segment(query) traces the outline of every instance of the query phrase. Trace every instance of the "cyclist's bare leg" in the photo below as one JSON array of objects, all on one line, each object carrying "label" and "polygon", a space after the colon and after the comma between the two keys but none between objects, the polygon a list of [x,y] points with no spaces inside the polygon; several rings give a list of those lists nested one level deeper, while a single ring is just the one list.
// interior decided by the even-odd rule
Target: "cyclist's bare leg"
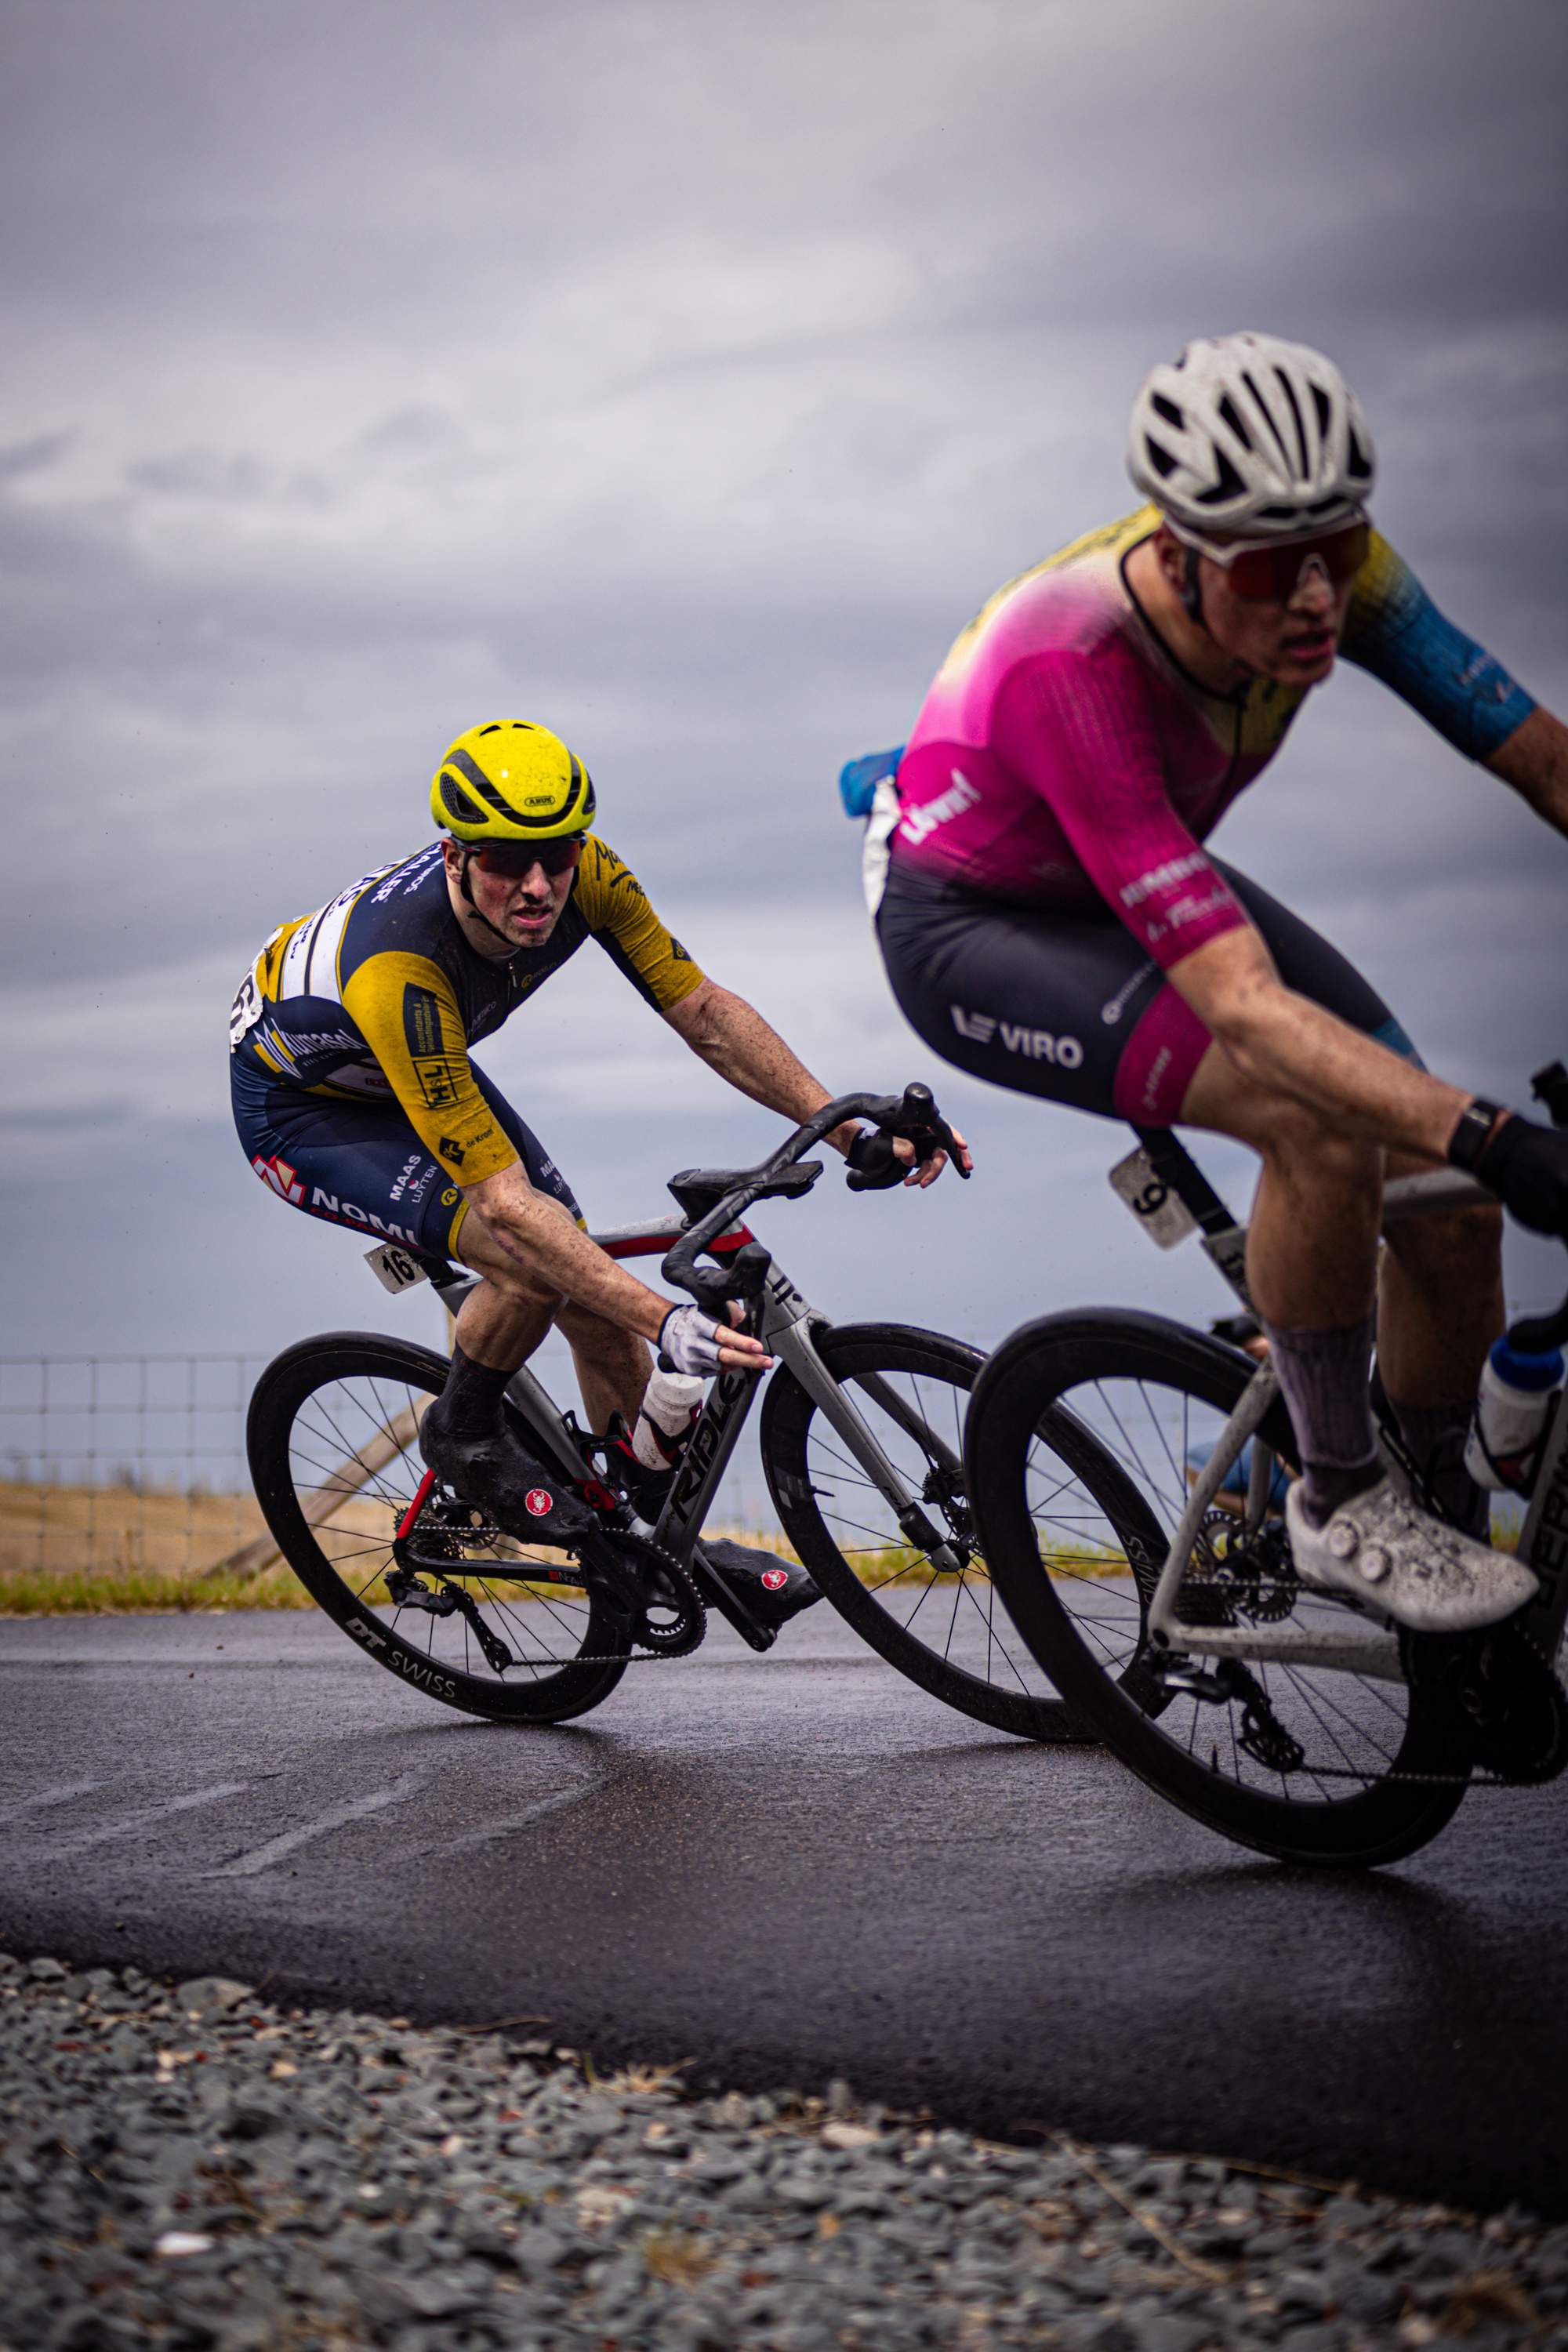
[{"label": "cyclist's bare leg", "polygon": [[588,1427],[602,1434],[616,1411],[624,1416],[628,1429],[634,1429],[652,1366],[648,1345],[637,1334],[612,1324],[585,1308],[566,1302],[553,1318],[571,1348]]},{"label": "cyclist's bare leg", "polygon": [[1215,1045],[1210,1046],[1198,1066],[1183,1103],[1181,1123],[1231,1136],[1258,1151],[1263,1163],[1248,1229],[1247,1279],[1258,1310],[1271,1324],[1289,1328],[1321,1329],[1349,1326],[1371,1313],[1376,1288],[1383,1155],[1377,1147],[1337,1132],[1310,1109],[1244,1076]]},{"label": "cyclist's bare leg", "polygon": [[[558,1289],[531,1272],[526,1262],[495,1237],[471,1208],[458,1236],[460,1255],[482,1279],[464,1301],[457,1321],[456,1339],[468,1359],[493,1369],[512,1373],[536,1350],[553,1323],[560,1328],[571,1346],[587,1422],[595,1432],[604,1432],[612,1412],[619,1409],[634,1425],[649,1371],[648,1351],[642,1339],[564,1299]],[[563,1204],[548,1199],[544,1205],[570,1224],[572,1216]]]},{"label": "cyclist's bare leg", "polygon": [[[1230,1135],[1258,1150],[1264,1160],[1248,1235],[1247,1278],[1261,1314],[1279,1326],[1312,1329],[1349,1324],[1370,1311],[1376,1288],[1384,1154],[1377,1148],[1336,1132],[1317,1114],[1245,1078],[1217,1046],[1208,1048],[1183,1102],[1183,1123]],[[1503,1326],[1500,1213],[1485,1208],[1450,1215],[1416,1217],[1395,1224],[1383,1262],[1379,1349],[1385,1387],[1398,1401],[1421,1406],[1469,1402],[1487,1347]],[[1415,1172],[1429,1164],[1393,1153],[1386,1156],[1389,1177]]]},{"label": "cyclist's bare leg", "polygon": [[1301,1349],[1321,1360],[1318,1374],[1303,1360],[1292,1383],[1314,1380],[1328,1464],[1313,1483],[1314,1494],[1350,1490],[1365,1473],[1328,1465],[1352,1462],[1371,1434],[1344,1390],[1342,1412],[1332,1401],[1342,1393],[1340,1361],[1348,1378],[1363,1343],[1375,1288],[1381,1291],[1377,1347],[1384,1384],[1411,1452],[1459,1523],[1485,1538],[1488,1505],[1459,1463],[1458,1445],[1487,1348],[1502,1326],[1500,1214],[1488,1209],[1403,1221],[1394,1226],[1379,1273],[1377,1243],[1383,1181],[1431,1165],[1343,1137],[1311,1111],[1245,1078],[1217,1047],[1209,1048],[1184,1103],[1184,1122],[1234,1135],[1260,1151],[1264,1162],[1248,1236],[1247,1277],[1260,1314],[1277,1331],[1302,1334]]},{"label": "cyclist's bare leg", "polygon": [[[1501,1264],[1501,1209],[1479,1207],[1452,1214],[1423,1215],[1397,1222],[1390,1229],[1380,1276],[1379,1355],[1384,1381],[1391,1399],[1421,1409],[1453,1408],[1460,1420],[1467,1419],[1487,1351],[1506,1325]],[[1385,1172],[1390,1180],[1426,1171],[1432,1164],[1390,1153]]]}]

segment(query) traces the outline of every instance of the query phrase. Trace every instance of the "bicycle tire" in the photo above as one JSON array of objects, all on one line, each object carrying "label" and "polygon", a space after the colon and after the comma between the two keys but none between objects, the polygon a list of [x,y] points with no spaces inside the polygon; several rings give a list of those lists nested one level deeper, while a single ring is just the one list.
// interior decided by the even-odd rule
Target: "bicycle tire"
[{"label": "bicycle tire", "polygon": [[[960,1577],[933,1574],[928,1555],[899,1528],[890,1506],[794,1373],[781,1366],[765,1392],[759,1436],[764,1473],[784,1531],[830,1603],[887,1663],[924,1690],[971,1717],[1015,1736],[1051,1742],[1096,1742],[1099,1737],[1051,1686],[1000,1608],[983,1560],[977,1558]],[[977,1349],[911,1326],[872,1325],[814,1328],[813,1339],[826,1368],[844,1385],[886,1452],[919,1496],[939,1535],[974,1549],[962,1473],[963,1426],[970,1391],[984,1359]],[[1089,1441],[1062,1434],[1103,1509],[1137,1509],[1136,1497]],[[898,1422],[863,1386],[868,1376],[891,1382],[931,1433],[924,1442]]]},{"label": "bicycle tire", "polygon": [[[1271,1660],[1248,1662],[1276,1724],[1304,1748],[1301,1762],[1286,1769],[1259,1759],[1257,1718],[1248,1726],[1240,1698],[1219,1702],[1167,1690],[1158,1715],[1138,1705],[1121,1678],[1142,1643],[1147,1595],[1127,1591],[1128,1558],[1115,1563],[1116,1535],[1108,1528],[1107,1566],[1089,1580],[1045,1561],[1031,1502],[1031,1456],[1042,1422],[1064,1414],[1086,1426],[1137,1485],[1158,1531],[1157,1572],[1186,1502],[1193,1456],[1221,1430],[1254,1369],[1241,1353],[1162,1319],[1128,1310],[1048,1316],[1015,1331],[978,1378],[969,1416],[966,1457],[984,1552],[1007,1608],[1043,1668],[1126,1765],[1182,1811],[1237,1843],[1290,1863],[1364,1868],[1395,1861],[1423,1846],[1452,1819],[1469,1775],[1468,1753],[1443,1718],[1405,1684]],[[1250,1568],[1223,1512],[1199,1532],[1184,1615],[1215,1610],[1208,1622],[1278,1620],[1321,1632],[1352,1622],[1343,1605],[1296,1585],[1279,1521]],[[1289,1463],[1295,1443],[1282,1405],[1277,1405],[1260,1433]]]},{"label": "bicycle tire", "polygon": [[515,1572],[530,1564],[508,1538],[454,1537],[450,1581],[469,1594],[489,1631],[513,1654],[505,1674],[490,1668],[464,1614],[439,1616],[394,1603],[382,1580],[393,1562],[391,1535],[425,1473],[416,1433],[420,1402],[440,1392],[449,1369],[444,1357],[417,1346],[371,1333],[331,1333],[306,1339],[285,1350],[263,1371],[251,1399],[246,1436],[251,1477],[269,1529],[289,1565],[320,1607],[366,1654],[408,1685],[462,1712],[500,1722],[558,1722],[584,1714],[611,1695],[630,1655],[626,1634],[595,1595],[569,1584],[557,1591]]}]

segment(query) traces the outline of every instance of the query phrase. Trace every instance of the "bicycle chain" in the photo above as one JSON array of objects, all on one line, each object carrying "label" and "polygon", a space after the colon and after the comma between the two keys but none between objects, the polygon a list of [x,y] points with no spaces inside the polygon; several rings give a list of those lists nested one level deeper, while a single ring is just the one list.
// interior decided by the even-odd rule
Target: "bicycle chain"
[{"label": "bicycle chain", "polygon": [[[689,1571],[664,1548],[631,1529],[601,1528],[595,1532],[606,1543],[630,1549],[665,1578],[673,1588],[680,1612],[673,1639],[637,1649],[635,1634],[631,1652],[595,1654],[573,1654],[570,1657],[531,1661],[531,1664],[568,1667],[662,1663],[688,1655],[699,1646],[706,1632],[707,1609]],[[446,1538],[454,1556],[451,1564],[420,1561],[424,1572],[460,1576],[465,1572],[456,1562],[462,1556],[456,1528],[448,1529],[437,1517],[432,1530]],[[471,1520],[460,1529],[463,1543],[480,1545],[490,1539],[518,1540],[491,1518],[475,1526]],[[536,1582],[547,1588],[557,1580],[542,1572],[536,1580],[522,1575],[508,1580]],[[473,1569],[468,1573],[486,1575],[493,1570]],[[524,1560],[508,1565],[525,1569],[530,1563]]]}]

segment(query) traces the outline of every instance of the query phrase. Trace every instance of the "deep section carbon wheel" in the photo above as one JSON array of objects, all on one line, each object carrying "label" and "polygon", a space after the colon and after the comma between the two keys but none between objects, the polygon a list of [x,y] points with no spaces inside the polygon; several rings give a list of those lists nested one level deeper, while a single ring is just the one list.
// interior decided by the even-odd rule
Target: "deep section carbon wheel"
[{"label": "deep section carbon wheel", "polygon": [[373,1659],[408,1684],[456,1709],[497,1720],[551,1722],[582,1715],[607,1697],[625,1672],[630,1647],[626,1618],[584,1587],[575,1556],[542,1544],[520,1545],[473,1511],[432,1495],[395,1555],[395,1538],[426,1475],[416,1434],[423,1409],[445,1384],[447,1362],[431,1350],[374,1335],[342,1332],[306,1339],[278,1357],[257,1382],[247,1422],[248,1466],[268,1525],[286,1559],[319,1605]]},{"label": "deep section carbon wheel", "polygon": [[[1384,1673],[1359,1674],[1299,1654],[1308,1640],[1376,1630],[1342,1602],[1305,1591],[1295,1580],[1281,1519],[1271,1516],[1250,1539],[1239,1517],[1218,1508],[1197,1532],[1177,1606],[1184,1622],[1200,1629],[1186,1659],[1194,1686],[1153,1674],[1145,1643],[1148,1603],[1191,1489],[1254,1369],[1239,1352],[1152,1316],[1107,1310],[1049,1317],[1022,1328],[988,1361],[973,1391],[966,1454],[984,1553],[1007,1608],[1043,1668],[1126,1764],[1183,1810],[1237,1843],[1289,1861],[1359,1867],[1393,1861],[1421,1847],[1450,1820],[1468,1780],[1469,1753],[1439,1707],[1409,1688],[1390,1639]],[[1102,1517],[1087,1553],[1064,1555],[1055,1531],[1065,1504],[1059,1437],[1064,1422],[1078,1426],[1115,1463],[1140,1499],[1141,1518]],[[1294,1659],[1248,1659],[1241,1673],[1202,1653],[1202,1627],[1247,1626],[1299,1643]],[[1289,1463],[1295,1447],[1288,1419],[1277,1405],[1261,1435]],[[1095,1499],[1085,1482],[1071,1516],[1090,1527]]]},{"label": "deep section carbon wheel", "polygon": [[[979,1721],[1017,1736],[1056,1741],[1099,1738],[1068,1709],[1002,1607],[975,1536],[963,1461],[963,1432],[970,1391],[984,1359],[978,1351],[936,1334],[892,1324],[815,1328],[812,1337],[824,1363],[917,1502],[921,1521],[901,1525],[884,1476],[864,1460],[791,1372],[780,1370],[765,1392],[761,1429],[761,1452],[773,1502],[789,1539],[831,1603],[881,1657],[931,1695]],[[1137,1505],[1114,1467],[1082,1433],[1069,1433],[1076,1470],[1062,1463],[1062,1484],[1070,1496],[1059,1530],[1064,1546],[1076,1538],[1066,1510],[1079,1511],[1085,1526],[1101,1527],[1107,1511]]]}]

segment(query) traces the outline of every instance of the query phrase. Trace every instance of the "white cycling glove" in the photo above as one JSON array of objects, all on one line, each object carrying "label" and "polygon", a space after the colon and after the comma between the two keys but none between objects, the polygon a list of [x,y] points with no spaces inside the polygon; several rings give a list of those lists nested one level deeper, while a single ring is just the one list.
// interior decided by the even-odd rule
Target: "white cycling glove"
[{"label": "white cycling glove", "polygon": [[720,1348],[723,1328],[701,1313],[694,1304],[673,1307],[660,1327],[658,1341],[660,1367],[676,1373],[710,1377],[720,1370]]}]

